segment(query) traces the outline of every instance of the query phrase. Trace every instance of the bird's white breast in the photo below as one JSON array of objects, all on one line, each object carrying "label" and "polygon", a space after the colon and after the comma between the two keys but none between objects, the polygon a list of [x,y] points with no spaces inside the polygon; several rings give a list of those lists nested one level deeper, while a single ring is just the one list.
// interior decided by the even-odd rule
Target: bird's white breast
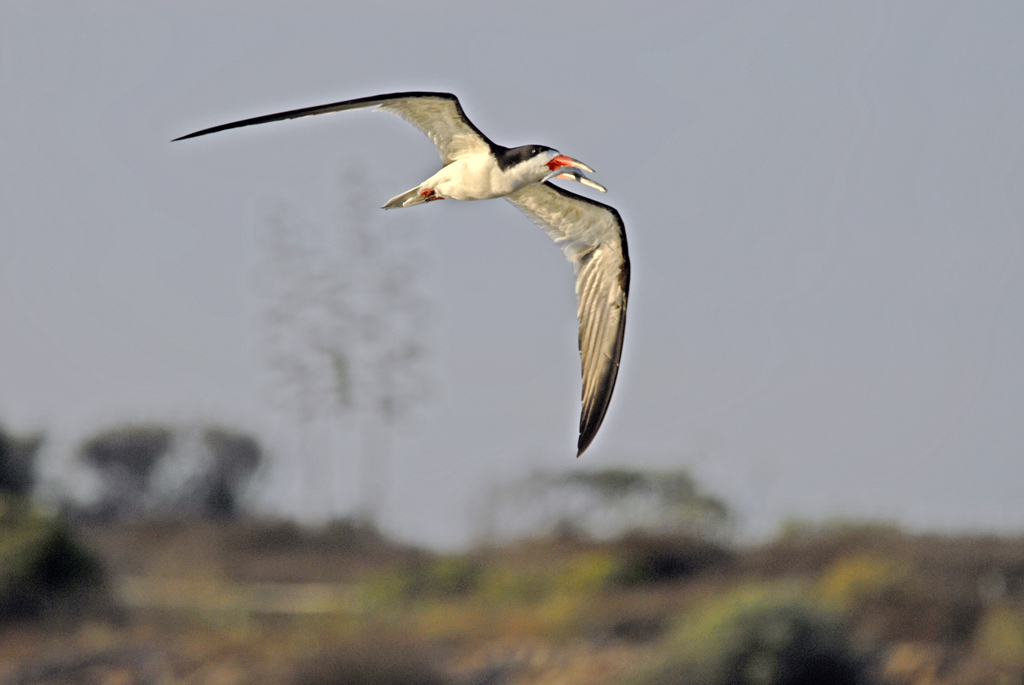
[{"label": "bird's white breast", "polygon": [[520,165],[503,171],[498,166],[495,158],[489,153],[468,155],[447,165],[425,182],[422,186],[432,188],[443,197],[458,200],[477,200],[503,197],[534,181]]}]

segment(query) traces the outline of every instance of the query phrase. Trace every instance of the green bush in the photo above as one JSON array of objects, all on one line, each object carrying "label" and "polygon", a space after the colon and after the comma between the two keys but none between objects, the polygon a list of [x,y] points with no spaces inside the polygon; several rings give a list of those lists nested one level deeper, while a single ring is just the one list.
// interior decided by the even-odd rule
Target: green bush
[{"label": "green bush", "polygon": [[482,566],[479,561],[471,557],[463,556],[450,556],[437,559],[429,566],[425,575],[425,591],[431,594],[447,597],[465,596],[476,590],[479,584],[482,571]]},{"label": "green bush", "polygon": [[40,616],[51,610],[65,612],[82,606],[102,586],[102,575],[99,563],[75,538],[69,528],[56,518],[39,513],[23,502],[13,502],[8,498],[0,499],[0,618],[28,618]]},{"label": "green bush", "polygon": [[579,553],[559,564],[553,574],[552,580],[555,593],[577,595],[589,594],[602,590],[620,570],[620,563],[616,556],[606,551],[600,550],[594,550],[586,552]]},{"label": "green bush", "polygon": [[1024,668],[1024,614],[1014,607],[1001,605],[990,608],[984,613],[975,637],[975,647],[986,660],[1005,667]]},{"label": "green bush", "polygon": [[841,557],[826,569],[817,583],[817,594],[825,604],[840,611],[846,611],[869,599],[880,597],[898,590],[910,581],[910,573],[906,566],[899,563],[894,559],[877,554],[859,553]]},{"label": "green bush", "polygon": [[551,577],[545,570],[532,567],[520,567],[514,564],[504,562],[490,565],[484,570],[480,580],[479,594],[485,601],[500,604],[524,605],[538,603],[551,596],[553,590]]},{"label": "green bush", "polygon": [[428,599],[465,597],[477,591],[483,571],[483,566],[476,558],[465,556],[453,556],[435,557],[421,554],[412,556],[406,563],[375,574],[367,581],[368,593],[374,602],[383,604]]},{"label": "green bush", "polygon": [[668,640],[661,658],[631,676],[627,682],[636,685],[810,685],[825,683],[833,685],[868,683],[867,660],[850,646],[838,617],[814,605],[793,589],[776,585],[755,584],[710,597],[686,616]]}]

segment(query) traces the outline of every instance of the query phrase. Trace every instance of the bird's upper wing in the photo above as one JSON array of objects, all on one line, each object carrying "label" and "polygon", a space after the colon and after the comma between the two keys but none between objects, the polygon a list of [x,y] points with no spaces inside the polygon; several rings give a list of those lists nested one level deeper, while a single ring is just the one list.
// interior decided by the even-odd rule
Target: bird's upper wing
[{"label": "bird's upper wing", "polygon": [[575,269],[579,323],[579,345],[582,363],[583,388],[578,455],[591,443],[606,414],[617,377],[623,342],[630,275],[630,264],[623,222],[616,209],[575,194],[548,183],[530,185],[508,195],[507,199],[542,227],[563,250]]},{"label": "bird's upper wing", "polygon": [[366,97],[271,114],[242,120],[205,129],[174,139],[182,140],[230,129],[288,119],[375,106],[400,116],[428,136],[437,147],[444,165],[466,154],[490,151],[496,147],[465,115],[456,96],[448,93],[418,92],[403,92]]}]

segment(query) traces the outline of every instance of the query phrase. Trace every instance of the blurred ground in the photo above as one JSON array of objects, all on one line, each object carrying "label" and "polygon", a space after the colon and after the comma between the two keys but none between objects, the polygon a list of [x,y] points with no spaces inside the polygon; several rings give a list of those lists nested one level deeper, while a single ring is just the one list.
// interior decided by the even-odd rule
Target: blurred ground
[{"label": "blurred ground", "polygon": [[[55,580],[69,568],[51,560],[31,572],[51,580],[33,603],[7,601],[0,637],[0,683],[457,683],[468,684],[765,682],[1019,683],[1024,675],[1024,539],[908,535],[888,526],[838,525],[795,527],[762,547],[734,548],[698,538],[633,534],[602,543],[564,529],[558,535],[443,555],[391,542],[370,527],[344,523],[309,531],[288,523],[244,521],[222,523],[150,521],[59,528],[69,540],[59,558],[73,548],[98,561],[103,581],[63,584]],[[4,583],[29,591],[18,563],[32,550],[8,510],[3,540]]]}]

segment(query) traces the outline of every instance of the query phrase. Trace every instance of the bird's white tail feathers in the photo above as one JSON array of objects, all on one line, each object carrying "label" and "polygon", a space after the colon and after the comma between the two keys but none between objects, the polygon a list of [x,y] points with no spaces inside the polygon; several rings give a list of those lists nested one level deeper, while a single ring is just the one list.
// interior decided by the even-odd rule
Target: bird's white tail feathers
[{"label": "bird's white tail feathers", "polygon": [[421,195],[422,188],[418,186],[391,199],[381,207],[384,209],[390,209],[407,207],[423,203],[427,201],[428,197]]}]

